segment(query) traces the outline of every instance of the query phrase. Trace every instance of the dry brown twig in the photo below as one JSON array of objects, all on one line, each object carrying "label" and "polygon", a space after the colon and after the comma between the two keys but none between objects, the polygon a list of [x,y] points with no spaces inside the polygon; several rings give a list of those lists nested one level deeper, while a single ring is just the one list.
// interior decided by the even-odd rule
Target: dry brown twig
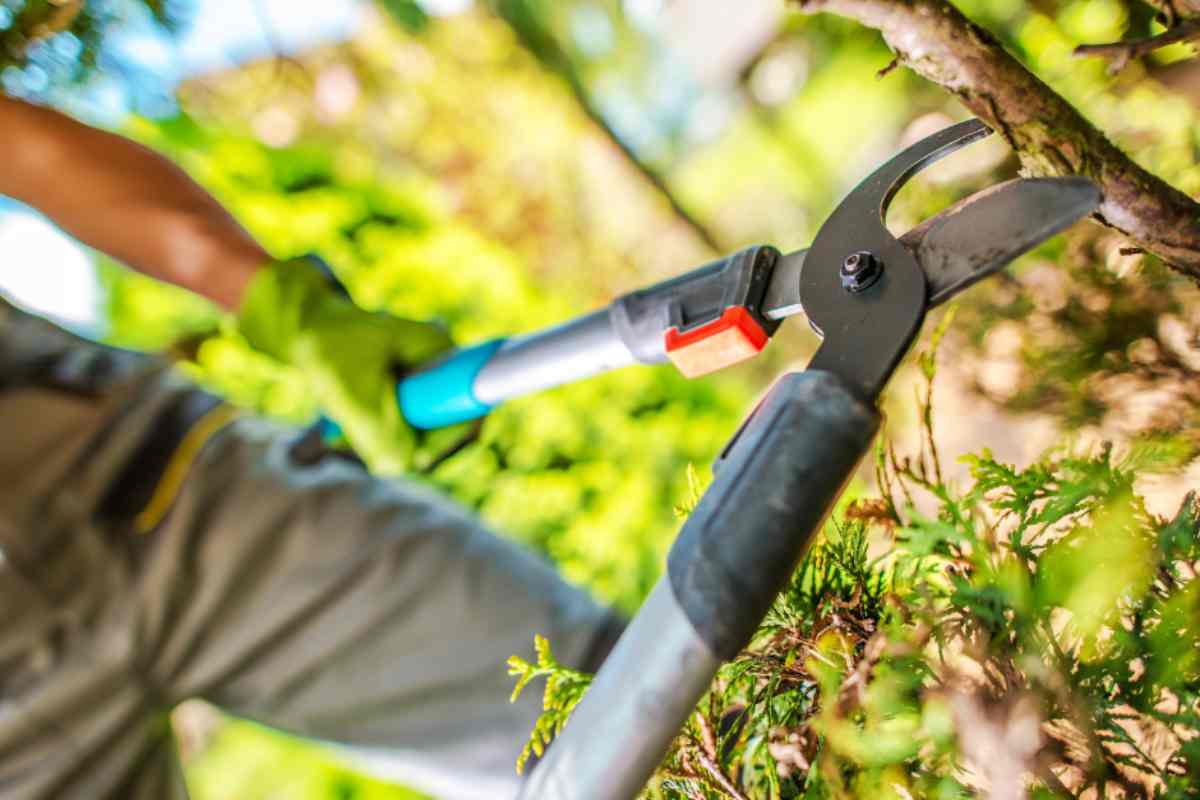
[{"label": "dry brown twig", "polygon": [[1200,19],[1188,19],[1160,34],[1133,40],[1100,44],[1080,45],[1074,51],[1073,55],[1080,58],[1099,57],[1109,61],[1108,74],[1116,74],[1125,68],[1130,61],[1140,58],[1154,51],[1172,44],[1200,39]]},{"label": "dry brown twig", "polygon": [[[697,709],[691,718],[696,725],[694,731],[690,726],[677,738],[678,758],[676,766],[660,768],[660,776],[683,782],[701,782],[707,790],[715,786],[733,800],[750,800],[721,766],[720,745],[712,724],[703,711]],[[699,800],[705,795],[698,787],[678,787],[690,797]]]},{"label": "dry brown twig", "polygon": [[1043,176],[1080,174],[1095,180],[1105,195],[1097,217],[1184,273],[1200,279],[1200,203],[1135,163],[1079,112],[1008,53],[990,33],[972,22],[946,0],[795,0],[804,13],[829,12],[855,20],[879,31],[898,58],[908,67],[956,95],[965,106],[1001,134],[1016,151],[1025,174]]},{"label": "dry brown twig", "polygon": [[735,800],[749,800],[746,796],[736,787],[720,768],[713,759],[703,752],[698,752],[697,757],[703,767],[715,783],[726,793]]}]

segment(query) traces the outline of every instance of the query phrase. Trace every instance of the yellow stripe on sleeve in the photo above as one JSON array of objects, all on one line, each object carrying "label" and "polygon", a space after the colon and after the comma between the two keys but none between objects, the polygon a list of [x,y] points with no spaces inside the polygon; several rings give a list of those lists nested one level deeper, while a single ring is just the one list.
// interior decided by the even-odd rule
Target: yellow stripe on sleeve
[{"label": "yellow stripe on sleeve", "polygon": [[206,442],[220,429],[239,416],[240,411],[232,406],[222,403],[201,417],[188,432],[172,455],[147,505],[134,520],[135,531],[140,534],[149,533],[160,523],[178,495],[188,471]]}]

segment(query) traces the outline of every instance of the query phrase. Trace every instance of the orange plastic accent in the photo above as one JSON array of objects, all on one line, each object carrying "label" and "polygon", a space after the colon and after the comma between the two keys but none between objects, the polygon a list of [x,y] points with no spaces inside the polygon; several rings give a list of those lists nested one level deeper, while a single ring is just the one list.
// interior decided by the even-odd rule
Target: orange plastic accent
[{"label": "orange plastic accent", "polygon": [[691,330],[682,333],[674,326],[665,333],[665,353],[685,377],[693,378],[719,370],[750,358],[761,352],[769,339],[768,335],[744,307],[736,306],[725,310],[721,317]]}]

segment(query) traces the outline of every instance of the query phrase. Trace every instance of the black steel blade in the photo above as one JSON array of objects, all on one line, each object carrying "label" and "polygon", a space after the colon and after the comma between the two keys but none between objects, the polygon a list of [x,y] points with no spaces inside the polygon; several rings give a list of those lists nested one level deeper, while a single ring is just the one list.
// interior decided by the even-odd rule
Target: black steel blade
[{"label": "black steel blade", "polygon": [[[1014,179],[980,191],[913,228],[899,239],[917,260],[926,276],[929,308],[938,305],[964,289],[990,275],[1095,210],[1102,199],[1099,189],[1088,179],[1074,176],[1058,178]],[[802,313],[799,286],[807,249],[780,257],[764,299],[765,315],[774,320]]]}]

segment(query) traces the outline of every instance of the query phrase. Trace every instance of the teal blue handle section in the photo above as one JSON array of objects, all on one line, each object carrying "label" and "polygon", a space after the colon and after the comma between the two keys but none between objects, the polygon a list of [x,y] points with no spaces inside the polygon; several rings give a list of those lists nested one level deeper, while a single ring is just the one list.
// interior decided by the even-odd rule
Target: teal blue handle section
[{"label": "teal blue handle section", "polygon": [[506,340],[496,339],[458,351],[426,370],[406,377],[397,387],[399,405],[405,420],[415,428],[427,430],[441,428],[483,416],[494,406],[480,401],[474,394],[474,382],[480,371]]},{"label": "teal blue handle section", "polygon": [[[474,395],[473,384],[479,372],[506,340],[502,338],[457,351],[428,369],[405,378],[397,386],[397,399],[403,418],[414,428],[429,430],[445,427],[486,415],[495,406],[479,401]],[[327,417],[321,417],[318,423],[321,436],[328,442],[336,442],[341,436],[340,425]]]}]

